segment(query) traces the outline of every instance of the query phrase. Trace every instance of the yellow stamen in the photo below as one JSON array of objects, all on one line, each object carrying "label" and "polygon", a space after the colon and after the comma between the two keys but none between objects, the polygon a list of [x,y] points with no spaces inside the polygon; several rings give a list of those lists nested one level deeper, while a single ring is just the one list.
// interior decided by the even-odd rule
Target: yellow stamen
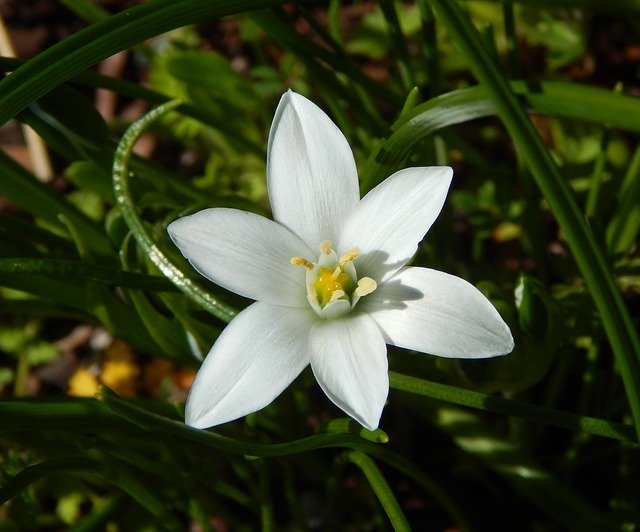
[{"label": "yellow stamen", "polygon": [[327,240],[325,240],[320,244],[319,249],[324,255],[328,255],[331,253],[332,249],[332,245],[331,241]]},{"label": "yellow stamen", "polygon": [[339,262],[340,266],[343,266],[352,261],[356,259],[360,254],[360,252],[358,248],[353,248],[353,249],[349,251],[340,257]]},{"label": "yellow stamen", "polygon": [[342,273],[342,270],[338,265],[334,270],[331,275],[331,279],[334,281],[336,281],[337,280],[339,275]]},{"label": "yellow stamen", "polygon": [[290,261],[292,265],[305,267],[304,268],[308,271],[309,271],[313,270],[314,266],[311,262],[306,259],[302,257],[293,257]]},{"label": "yellow stamen", "polygon": [[354,294],[360,297],[366,296],[376,290],[377,286],[376,281],[368,277],[364,277],[358,280],[358,287],[354,290]]}]

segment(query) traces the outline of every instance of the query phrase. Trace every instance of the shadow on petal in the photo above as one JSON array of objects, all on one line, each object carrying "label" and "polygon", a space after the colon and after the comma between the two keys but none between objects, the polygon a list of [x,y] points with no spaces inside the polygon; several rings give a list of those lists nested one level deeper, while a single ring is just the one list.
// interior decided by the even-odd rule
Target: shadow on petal
[{"label": "shadow on petal", "polygon": [[373,305],[376,308],[383,308],[389,310],[403,310],[408,307],[407,302],[421,300],[425,295],[423,292],[412,286],[405,284],[401,278],[393,278],[380,285],[376,291],[375,303],[372,302],[363,310],[368,311],[374,311]]},{"label": "shadow on petal", "polygon": [[367,276],[373,278],[379,283],[386,278],[398,271],[407,262],[408,258],[399,261],[389,262],[390,256],[388,253],[381,250],[374,250],[363,253],[357,257],[354,262],[358,277]]}]

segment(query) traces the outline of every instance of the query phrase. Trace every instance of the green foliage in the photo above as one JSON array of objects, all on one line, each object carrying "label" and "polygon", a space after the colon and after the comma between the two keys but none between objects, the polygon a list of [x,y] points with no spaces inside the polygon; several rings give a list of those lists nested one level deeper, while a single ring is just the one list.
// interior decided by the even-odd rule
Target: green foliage
[{"label": "green foliage", "polygon": [[[438,0],[281,6],[280,0],[154,0],[112,14],[92,0],[60,0],[74,14],[90,24],[27,61],[0,59],[0,67],[13,73],[0,81],[0,118],[29,124],[46,142],[56,169],[56,182],[47,184],[0,150],[0,504],[0,530],[74,529],[78,530],[203,529],[422,529],[427,522],[432,529],[633,530],[639,521],[640,346],[638,339],[640,196],[640,100],[602,69],[590,73],[584,62],[597,56],[592,33],[603,12],[629,33],[629,46],[638,39],[638,2],[565,1],[482,2]],[[354,148],[364,194],[402,166],[446,164],[455,167],[454,182],[445,209],[413,262],[461,275],[477,285],[496,306],[515,334],[516,349],[510,356],[480,361],[448,361],[389,347],[391,392],[380,430],[372,433],[337,414],[306,371],[274,404],[242,420],[205,432],[183,425],[182,407],[189,379],[225,325],[248,302],[200,278],[168,240],[166,225],[183,214],[220,205],[268,215],[264,153],[275,104],[288,86],[308,95],[331,114]],[[148,83],[96,74],[91,66],[121,50],[131,50],[128,68],[143,73]],[[102,387],[100,399],[59,396],[79,390],[91,397],[109,371],[133,377],[137,398]],[[107,89],[117,98],[116,117],[102,117],[93,102],[95,88]],[[153,140],[154,155],[133,155],[144,132]],[[131,102],[153,111],[129,128]],[[113,351],[99,345],[100,333],[111,339]],[[78,327],[91,333],[77,341]]]}]

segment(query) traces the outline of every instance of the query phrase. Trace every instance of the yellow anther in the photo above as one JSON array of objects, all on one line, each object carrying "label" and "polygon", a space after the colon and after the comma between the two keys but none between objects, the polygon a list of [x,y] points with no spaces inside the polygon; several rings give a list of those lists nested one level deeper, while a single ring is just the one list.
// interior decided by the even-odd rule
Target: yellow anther
[{"label": "yellow anther", "polygon": [[313,270],[314,266],[311,262],[306,259],[302,257],[293,257],[290,261],[292,265],[305,267],[304,268],[308,271],[309,271]]},{"label": "yellow anther", "polygon": [[377,286],[376,281],[368,277],[362,277],[358,282],[357,288],[354,290],[354,294],[360,297],[366,296],[376,290]]},{"label": "yellow anther", "polygon": [[353,249],[349,251],[340,257],[339,262],[340,265],[343,266],[348,263],[356,259],[360,254],[360,252],[358,248],[353,248]]},{"label": "yellow anther", "polygon": [[331,241],[327,240],[325,240],[320,244],[319,249],[324,255],[328,255],[331,253],[332,249],[332,245]]}]

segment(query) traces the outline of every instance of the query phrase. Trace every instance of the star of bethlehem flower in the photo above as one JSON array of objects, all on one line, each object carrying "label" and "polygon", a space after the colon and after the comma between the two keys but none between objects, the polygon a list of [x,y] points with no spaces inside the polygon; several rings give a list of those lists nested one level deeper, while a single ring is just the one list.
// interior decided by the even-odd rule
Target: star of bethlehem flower
[{"label": "star of bethlehem flower", "polygon": [[442,357],[480,358],[506,354],[514,348],[511,332],[491,303],[472,285],[457,277],[426,268],[405,266],[442,208],[453,175],[450,167],[413,167],[395,173],[360,200],[355,161],[344,135],[322,110],[302,96],[290,90],[281,97],[268,139],[267,180],[273,220],[235,209],[211,208],[176,220],[167,227],[171,238],[195,269],[216,284],[255,301],[232,320],[215,343],[198,372],[186,404],[186,424],[203,429],[227,422],[263,408],[276,398],[309,364],[325,394],[341,409],[371,431],[377,428],[389,388],[386,343]]}]

